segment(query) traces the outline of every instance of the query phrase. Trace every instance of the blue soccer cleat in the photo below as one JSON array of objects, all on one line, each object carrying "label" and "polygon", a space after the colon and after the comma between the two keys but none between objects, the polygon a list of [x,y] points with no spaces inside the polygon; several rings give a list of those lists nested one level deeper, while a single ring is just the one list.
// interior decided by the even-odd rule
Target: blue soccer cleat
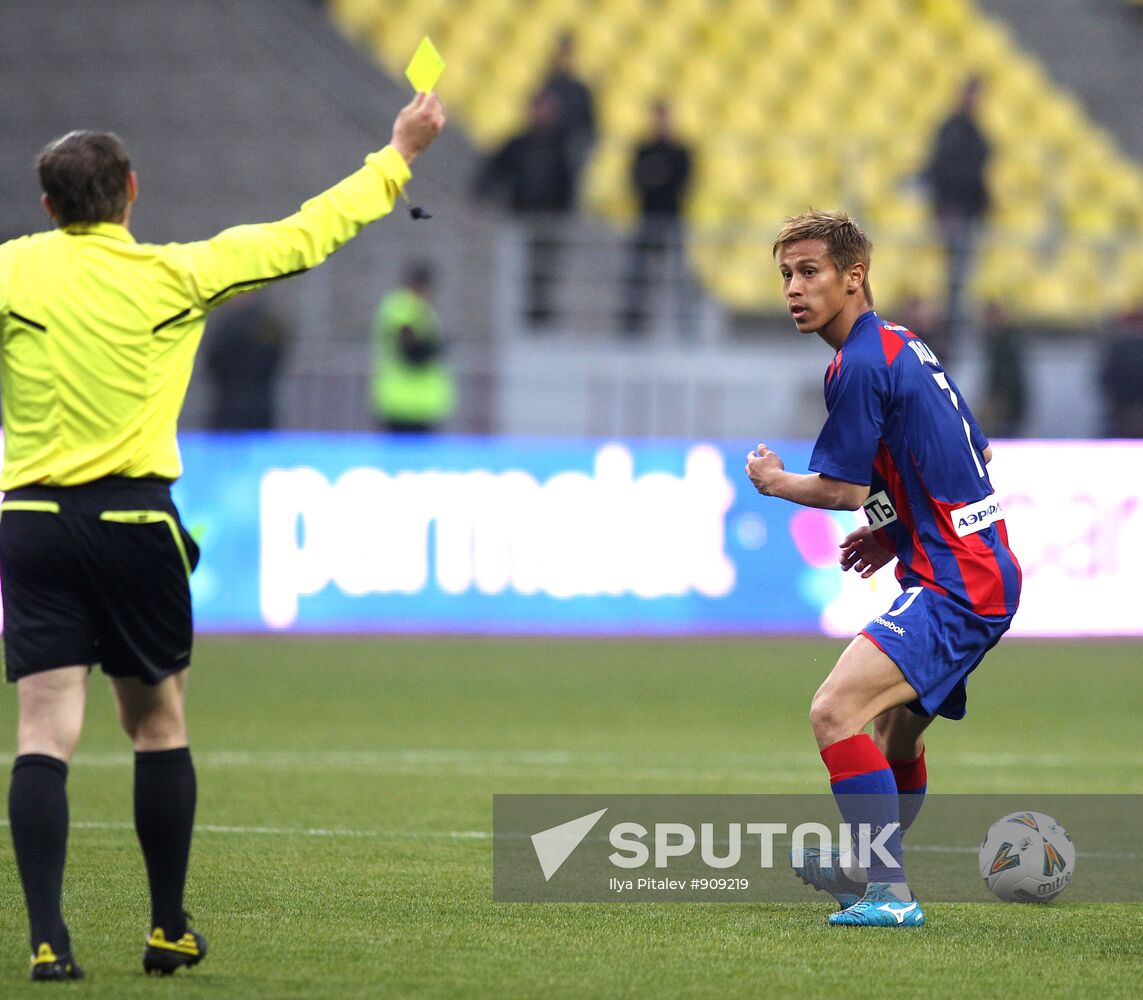
[{"label": "blue soccer cleat", "polygon": [[794,864],[793,851],[790,856],[794,872],[801,881],[817,890],[827,892],[835,898],[843,910],[858,902],[866,890],[866,884],[858,882],[848,877],[841,867],[839,853],[833,850],[828,857],[832,864],[823,865],[821,849],[807,848],[802,851],[802,865]]},{"label": "blue soccer cleat", "polygon": [[837,913],[829,914],[828,921],[829,925],[848,926],[869,926],[912,927],[924,925],[924,915],[920,904],[914,895],[909,901],[901,901],[894,892],[889,883],[875,882],[869,884],[864,896],[851,906]]}]

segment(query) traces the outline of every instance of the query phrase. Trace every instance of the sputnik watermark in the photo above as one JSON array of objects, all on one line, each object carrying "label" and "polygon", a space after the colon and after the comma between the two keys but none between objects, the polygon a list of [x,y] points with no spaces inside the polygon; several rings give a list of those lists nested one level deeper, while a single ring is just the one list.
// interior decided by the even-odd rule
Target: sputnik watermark
[{"label": "sputnik watermark", "polygon": [[[856,831],[847,823],[838,824],[836,842],[830,826],[815,822],[798,823],[791,830],[787,823],[732,823],[717,831],[714,823],[700,823],[697,839],[694,827],[684,823],[655,823],[652,831],[636,822],[621,822],[611,828],[608,841],[616,850],[607,857],[616,868],[633,869],[644,868],[653,857],[653,866],[658,869],[668,868],[672,859],[691,856],[697,845],[702,864],[719,870],[737,867],[744,859],[744,840],[757,837],[758,867],[769,870],[775,867],[774,839],[789,837],[792,843],[788,862],[797,868],[805,865],[807,842],[812,839],[821,856],[822,866],[833,867],[837,844],[837,863],[843,868],[868,868],[875,857],[886,867],[899,868],[899,863],[888,850],[888,839],[900,828],[897,822],[874,828],[869,824],[858,824]],[[651,836],[651,847],[644,841]]]},{"label": "sputnik watermark", "polygon": [[896,794],[885,795],[495,795],[493,801],[493,899],[506,902],[822,902],[834,884],[857,889],[868,880],[904,881],[925,901],[996,902],[978,867],[981,840],[1000,815],[1034,808],[1059,820],[1078,845],[1078,873],[1067,886],[1070,901],[1143,902],[1143,867],[1124,862],[1136,849],[1132,834],[1143,825],[1143,795],[1061,796],[1030,794],[926,796],[923,810],[912,814],[903,841]]},{"label": "sputnik watermark", "polygon": [[[798,869],[805,864],[808,841],[815,841],[822,867],[868,868],[874,857],[887,867],[896,869],[901,866],[887,849],[888,840],[900,825],[895,823],[874,830],[870,824],[858,824],[856,836],[850,824],[840,823],[837,829],[837,854],[834,850],[833,830],[825,824],[810,822],[797,824],[792,829],[785,823],[733,823],[720,830],[712,823],[700,823],[697,838],[694,827],[683,823],[656,823],[652,831],[637,822],[623,822],[611,827],[608,842],[616,849],[607,857],[611,864],[622,869],[642,869],[652,862],[655,869],[669,869],[673,859],[691,858],[697,845],[702,865],[719,870],[737,868],[746,860],[751,848],[750,839],[757,837],[757,859],[759,869],[773,869],[779,865],[785,867],[785,860],[775,862],[775,839],[789,837],[793,845],[789,853],[789,864]],[[749,877],[692,877],[687,878],[641,877],[635,879],[609,878],[608,888],[617,894],[635,892],[744,891],[750,888]],[[651,847],[645,842],[650,836]]]},{"label": "sputnik watermark", "polygon": [[[718,870],[738,867],[744,860],[743,843],[756,836],[759,868],[775,868],[775,838],[789,838],[792,844],[788,858],[796,868],[805,864],[807,841],[813,839],[825,867],[868,868],[875,857],[888,868],[901,867],[888,849],[888,840],[900,827],[896,822],[873,829],[871,824],[858,824],[856,831],[847,823],[838,824],[835,856],[833,832],[825,823],[801,822],[791,829],[787,823],[731,823],[717,830],[714,823],[700,823],[697,836],[693,826],[685,823],[654,823],[652,831],[642,824],[628,821],[612,825],[606,839],[615,850],[607,856],[610,863],[621,869],[640,869],[653,860],[653,868],[666,869],[673,859],[691,857],[697,845],[703,865]],[[551,880],[578,845],[589,835],[606,811],[606,807],[533,834],[530,838],[546,882]]]}]

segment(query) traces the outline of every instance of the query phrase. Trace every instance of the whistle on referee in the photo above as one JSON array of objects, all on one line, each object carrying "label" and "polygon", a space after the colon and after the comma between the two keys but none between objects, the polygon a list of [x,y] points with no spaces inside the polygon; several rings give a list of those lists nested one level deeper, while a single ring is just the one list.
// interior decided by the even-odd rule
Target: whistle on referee
[{"label": "whistle on referee", "polygon": [[421,206],[412,205],[406,193],[402,189],[401,196],[408,207],[410,217],[415,221],[432,219],[433,215]]}]

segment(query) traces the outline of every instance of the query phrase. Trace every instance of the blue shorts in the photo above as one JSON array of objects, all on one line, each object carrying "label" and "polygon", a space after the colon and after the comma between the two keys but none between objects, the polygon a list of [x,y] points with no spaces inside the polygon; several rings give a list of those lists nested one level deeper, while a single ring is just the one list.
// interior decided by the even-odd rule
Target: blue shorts
[{"label": "blue shorts", "polygon": [[981,617],[949,597],[928,588],[915,587],[904,590],[887,612],[870,622],[862,632],[892,660],[918,694],[918,699],[906,707],[923,716],[938,715],[958,721],[966,715],[966,678],[1011,625],[1013,615]]}]

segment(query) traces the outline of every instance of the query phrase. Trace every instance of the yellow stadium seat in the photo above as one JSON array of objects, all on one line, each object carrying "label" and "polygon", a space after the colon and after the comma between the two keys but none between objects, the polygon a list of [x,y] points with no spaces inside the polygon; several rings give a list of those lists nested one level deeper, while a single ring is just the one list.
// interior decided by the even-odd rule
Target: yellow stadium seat
[{"label": "yellow stadium seat", "polygon": [[924,227],[931,217],[929,206],[919,197],[908,198],[887,196],[868,201],[864,209],[865,217],[869,219],[871,224],[888,231],[917,231]]},{"label": "yellow stadium seat", "polygon": [[1069,206],[1064,218],[1069,227],[1086,238],[1110,240],[1120,233],[1119,221],[1113,204],[1103,199],[1088,202],[1078,201]]},{"label": "yellow stadium seat", "polygon": [[1041,134],[1065,147],[1082,145],[1085,134],[1085,115],[1079,103],[1071,94],[1059,93],[1042,95],[1037,104],[1039,111],[1034,125]]},{"label": "yellow stadium seat", "polygon": [[647,132],[649,98],[642,100],[629,100],[609,103],[603,113],[603,126],[618,139],[632,145],[646,136]]},{"label": "yellow stadium seat", "polygon": [[1051,91],[1049,80],[1040,64],[1026,57],[1018,57],[1010,59],[996,85],[997,91],[1005,95],[1006,99],[1014,99],[1036,103],[1040,102],[1046,93]]},{"label": "yellow stadium seat", "polygon": [[[942,295],[944,262],[918,178],[935,128],[954,105],[965,77],[977,72],[987,79],[980,115],[994,149],[990,179],[994,196],[989,245],[975,279],[978,295],[1000,294],[1011,311],[1050,320],[1081,316],[1100,299],[1115,304],[1143,291],[1143,251],[1124,241],[1143,230],[1143,174],[1089,118],[1075,98],[1055,86],[1041,64],[1020,49],[1002,23],[987,17],[973,0],[537,0],[415,0],[330,0],[330,13],[352,38],[369,42],[387,71],[398,77],[421,34],[431,33],[449,64],[441,88],[454,117],[482,147],[498,143],[523,123],[527,99],[543,78],[558,32],[570,28],[577,39],[577,63],[597,95],[602,136],[584,185],[587,209],[624,226],[633,212],[627,172],[632,144],[646,134],[648,101],[664,96],[675,105],[677,124],[695,143],[697,168],[687,214],[696,228],[695,262],[702,282],[736,308],[781,308],[770,274],[769,239],[783,217],[811,205],[850,208],[876,232],[879,296],[888,302],[916,293]],[[1049,238],[1066,250],[1045,256],[1036,248]]]},{"label": "yellow stadium seat", "polygon": [[1000,22],[985,18],[978,18],[965,36],[966,50],[972,52],[968,71],[1002,78],[1008,64],[1013,58],[1013,54],[1019,51],[1009,32]]},{"label": "yellow stadium seat", "polygon": [[593,210],[619,221],[628,221],[634,217],[635,211],[634,199],[630,177],[630,165],[632,150],[627,144],[612,139],[602,143],[595,149],[586,171],[583,195],[584,202]]},{"label": "yellow stadium seat", "polygon": [[966,32],[971,30],[970,6],[963,0],[919,0],[919,14],[926,21],[934,25]]},{"label": "yellow stadium seat", "polygon": [[375,23],[371,30],[371,36],[379,49],[384,55],[386,64],[392,67],[394,75],[401,74],[405,65],[423,36],[421,28],[413,20],[385,19]]},{"label": "yellow stadium seat", "polygon": [[370,28],[377,14],[376,5],[372,0],[330,0],[331,11],[335,17],[342,25],[350,35],[362,35]]},{"label": "yellow stadium seat", "polygon": [[1128,232],[1143,233],[1143,172],[1128,165],[1114,162],[1106,167],[1105,179],[1107,195],[1114,203],[1123,229]]},{"label": "yellow stadium seat", "polygon": [[943,294],[944,263],[942,255],[935,245],[924,239],[902,242],[882,241],[875,229],[873,235],[875,250],[869,276],[876,303],[879,309],[899,305],[913,296],[937,301]]},{"label": "yellow stadium seat", "polygon": [[973,280],[973,288],[978,299],[982,301],[997,301],[1007,303],[1020,294],[1021,290],[1037,279],[1042,266],[1041,257],[1032,245],[1004,239],[993,239],[984,246],[978,262]]},{"label": "yellow stadium seat", "polygon": [[1116,261],[1117,280],[1122,292],[1119,305],[1122,312],[1128,309],[1143,309],[1143,238],[1136,237],[1134,241],[1128,244],[1119,251]]}]

